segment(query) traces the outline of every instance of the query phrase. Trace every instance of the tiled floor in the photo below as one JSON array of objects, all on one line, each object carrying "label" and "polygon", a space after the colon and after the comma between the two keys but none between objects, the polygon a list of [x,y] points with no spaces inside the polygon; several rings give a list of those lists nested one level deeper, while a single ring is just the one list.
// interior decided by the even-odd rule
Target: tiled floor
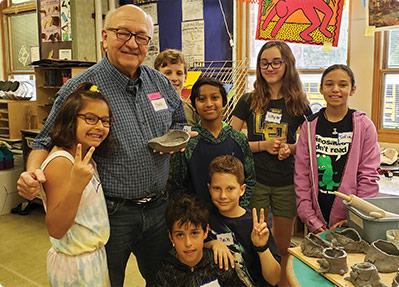
[{"label": "tiled floor", "polygon": [[[47,281],[46,270],[46,258],[47,252],[50,247],[49,238],[44,223],[44,213],[41,207],[36,207],[31,209],[29,214],[25,216],[10,214],[0,216],[0,286],[7,287],[26,287],[49,286]],[[144,280],[139,273],[134,256],[132,256],[129,261],[126,273],[125,287],[145,286]]]}]

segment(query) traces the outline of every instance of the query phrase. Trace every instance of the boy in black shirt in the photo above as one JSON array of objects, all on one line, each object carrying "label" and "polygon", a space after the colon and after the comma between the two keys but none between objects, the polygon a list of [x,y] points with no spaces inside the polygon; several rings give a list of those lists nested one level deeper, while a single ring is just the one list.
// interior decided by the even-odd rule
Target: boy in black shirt
[{"label": "boy in black shirt", "polygon": [[[273,286],[277,284],[280,279],[281,268],[279,263],[280,257],[277,253],[277,249],[273,238],[267,226],[263,208],[260,212],[260,218],[258,219],[255,208],[252,212],[239,206],[239,199],[244,194],[245,190],[243,165],[240,160],[230,155],[223,155],[215,158],[211,163],[209,169],[210,184],[208,185],[213,204],[217,208],[211,208],[210,217],[210,229],[208,237],[211,239],[210,244],[216,239],[224,243],[233,255],[236,261],[236,271],[241,280],[248,286]],[[219,245],[220,255],[227,250],[221,250]],[[217,250],[212,246],[215,252]]]},{"label": "boy in black shirt", "polygon": [[209,227],[208,222],[208,211],[202,202],[192,196],[185,195],[170,203],[166,213],[166,222],[169,232],[169,237],[175,248],[167,259],[166,258],[162,267],[157,273],[154,286],[182,286],[186,287],[195,286],[243,286],[234,269],[224,270],[219,268],[213,261],[213,254],[211,250],[203,248],[204,240],[207,236]]}]

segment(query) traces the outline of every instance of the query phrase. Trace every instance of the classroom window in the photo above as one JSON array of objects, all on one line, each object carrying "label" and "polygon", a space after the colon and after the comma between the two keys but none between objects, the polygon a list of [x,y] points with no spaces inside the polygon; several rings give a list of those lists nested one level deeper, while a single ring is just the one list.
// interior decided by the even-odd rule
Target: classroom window
[{"label": "classroom window", "polygon": [[375,95],[373,105],[372,117],[377,129],[380,141],[391,142],[399,142],[399,29],[395,29],[384,32],[377,33],[375,39],[375,49],[377,52],[375,59],[374,87],[373,94]]},{"label": "classroom window", "polygon": [[[312,106],[312,110],[316,111],[326,104],[322,96],[319,92],[319,88],[322,71],[329,66],[333,64],[347,64],[348,60],[349,9],[350,1],[346,1],[342,17],[340,36],[338,44],[338,47],[333,47],[330,52],[323,52],[321,46],[287,43],[291,48],[296,59],[296,66],[300,73],[301,79],[307,93]],[[249,14],[248,18],[249,27],[247,40],[249,39],[247,52],[249,60],[249,66],[251,75],[248,78],[248,89],[252,90],[255,75],[256,63],[258,52],[266,41],[255,39],[257,21],[258,5],[251,4],[248,6]]]}]

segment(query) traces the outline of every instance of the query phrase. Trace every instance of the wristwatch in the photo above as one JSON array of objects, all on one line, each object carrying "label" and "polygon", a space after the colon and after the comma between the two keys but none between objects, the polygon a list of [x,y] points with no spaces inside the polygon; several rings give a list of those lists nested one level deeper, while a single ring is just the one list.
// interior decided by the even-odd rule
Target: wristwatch
[{"label": "wristwatch", "polygon": [[266,251],[269,247],[269,242],[267,242],[265,246],[260,247],[253,245],[254,246],[256,251],[258,252],[262,252]]}]

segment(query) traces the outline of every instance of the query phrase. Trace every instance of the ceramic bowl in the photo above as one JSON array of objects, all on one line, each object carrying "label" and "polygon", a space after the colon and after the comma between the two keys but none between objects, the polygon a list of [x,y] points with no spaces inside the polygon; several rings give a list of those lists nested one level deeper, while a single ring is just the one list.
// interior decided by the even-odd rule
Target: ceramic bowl
[{"label": "ceramic bowl", "polygon": [[166,134],[160,137],[154,138],[149,141],[148,140],[148,145],[154,150],[158,151],[159,152],[174,152],[179,151],[183,148],[185,148],[187,144],[190,137],[189,133],[182,130],[173,130],[173,131]]}]

